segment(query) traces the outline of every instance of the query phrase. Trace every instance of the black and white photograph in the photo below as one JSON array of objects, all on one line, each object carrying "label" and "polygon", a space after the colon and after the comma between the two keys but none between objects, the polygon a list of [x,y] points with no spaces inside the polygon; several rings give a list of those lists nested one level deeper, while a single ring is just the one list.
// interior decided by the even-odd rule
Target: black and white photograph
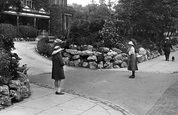
[{"label": "black and white photograph", "polygon": [[178,0],[0,0],[0,115],[178,115]]}]

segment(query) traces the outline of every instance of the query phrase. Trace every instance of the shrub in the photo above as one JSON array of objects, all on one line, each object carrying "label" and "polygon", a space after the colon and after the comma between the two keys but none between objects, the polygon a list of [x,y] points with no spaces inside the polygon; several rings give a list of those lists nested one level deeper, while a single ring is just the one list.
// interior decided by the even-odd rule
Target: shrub
[{"label": "shrub", "polygon": [[9,24],[0,24],[0,34],[2,34],[2,36],[0,38],[1,40],[0,41],[3,42],[4,46],[4,50],[5,49],[9,51],[13,48],[14,48],[13,38],[15,38],[17,33],[16,29],[13,25]]},{"label": "shrub", "polygon": [[31,38],[35,38],[37,35],[37,30],[36,29],[32,27],[26,26],[21,25],[21,26],[18,27],[18,31],[19,29],[18,34],[19,36],[17,37],[27,38],[27,37]]},{"label": "shrub", "polygon": [[2,47],[0,50],[0,76],[9,77],[10,75],[10,53],[4,49]]},{"label": "shrub", "polygon": [[52,49],[52,45],[50,45],[49,40],[47,37],[43,37],[45,38],[41,38],[38,42],[37,45],[37,49],[40,54],[45,55],[49,57],[51,57]]}]

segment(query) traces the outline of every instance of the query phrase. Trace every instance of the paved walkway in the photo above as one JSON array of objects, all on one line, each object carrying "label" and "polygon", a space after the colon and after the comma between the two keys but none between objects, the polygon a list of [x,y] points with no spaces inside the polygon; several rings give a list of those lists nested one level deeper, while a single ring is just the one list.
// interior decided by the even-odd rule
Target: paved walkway
[{"label": "paved walkway", "polygon": [[[14,104],[14,105],[9,107],[4,110],[0,111],[0,115],[55,115],[60,115],[58,114],[65,115],[129,115],[129,113],[123,109],[124,110],[117,110],[107,105],[108,104],[96,100],[96,101],[86,98],[80,97],[82,96],[73,95],[66,93],[67,94],[61,96],[57,95],[54,94],[54,89],[53,89],[42,87],[38,85],[31,84],[32,96],[29,98],[19,103]],[[156,103],[147,114],[148,115],[176,115],[174,111],[177,111],[177,102],[178,98],[177,94],[177,90],[176,90],[178,83],[177,83],[168,88],[157,102],[153,101]],[[164,56],[161,56],[155,59],[144,62],[139,64],[139,72],[157,73],[177,73],[178,71],[178,64],[177,62],[178,52],[173,52],[170,56],[174,55],[176,57],[176,61],[174,62],[168,61],[170,62],[164,61]],[[29,64],[30,68],[29,73],[31,75],[37,75],[43,73],[47,73],[51,71],[51,62],[45,61],[44,60],[42,64],[47,65],[48,63],[49,67],[50,68],[40,68],[41,64],[39,67],[35,60],[38,58],[42,60],[41,56],[36,55],[36,58],[32,57],[30,55],[34,47],[29,46],[29,47],[23,49],[27,52],[26,49],[29,49],[27,54],[21,54],[20,52],[16,52],[21,55],[27,55],[29,59],[25,59],[21,60],[24,62],[28,62],[30,60],[34,60]],[[113,71],[117,70],[122,71],[128,71],[126,70],[128,69],[125,68],[121,69],[110,70],[108,71]],[[75,69],[70,67],[65,67],[66,72],[67,71]],[[140,79],[136,79],[134,83],[138,81],[138,83]],[[25,42],[24,44],[20,44],[25,46],[26,46]],[[34,64],[38,66],[35,66],[37,68],[34,68]],[[169,114],[165,114],[168,113],[169,111]],[[131,82],[130,79],[129,82]]]},{"label": "paved walkway", "polygon": [[156,103],[148,112],[146,115],[178,115],[178,82],[174,84],[167,89],[162,96]]},{"label": "paved walkway", "polygon": [[[151,60],[146,61],[141,63],[139,63],[138,68],[139,66],[139,71],[137,72],[142,72],[157,73],[177,73],[178,71],[178,51],[174,51],[176,52],[171,52],[170,57],[170,61],[165,61],[165,56],[163,55],[158,57]],[[117,69],[113,69],[115,70],[120,71],[128,71],[127,68],[121,68]],[[173,56],[175,57],[175,61],[171,61],[171,57]],[[173,48],[176,50],[178,50],[177,48]]]},{"label": "paved walkway", "polygon": [[54,90],[52,89],[47,88],[38,86],[33,84],[31,84],[31,89],[32,93],[31,97],[23,100],[22,102],[16,103],[13,105],[4,109],[5,110],[0,111],[0,115],[123,115],[125,114],[118,111],[117,111],[106,105],[99,102],[84,98],[83,98],[79,96],[68,94],[67,93],[64,95],[56,95],[54,94]]},{"label": "paved walkway", "polygon": [[[0,111],[0,115],[131,115],[126,111],[121,108],[120,109],[122,110],[117,110],[112,107],[111,106],[106,104],[107,102],[96,101],[92,99],[84,98],[85,97],[65,93],[65,95],[56,95],[54,89],[50,87],[50,88],[45,87],[45,86],[36,85],[32,83],[31,84],[31,89],[32,95],[28,98],[18,103],[14,103],[12,106],[8,107],[3,110]],[[43,71],[47,72],[44,70],[39,70],[43,68],[38,67],[30,69],[30,75],[36,75],[40,74],[37,72],[43,72]],[[30,54],[30,52],[34,52],[34,47],[31,47],[33,48],[27,52]],[[29,55],[28,56],[31,60],[35,59]],[[43,57],[39,55],[35,58],[43,58]],[[24,62],[28,62],[28,60],[24,59],[23,60]],[[44,64],[50,64],[51,66],[51,61]],[[20,52],[16,51],[15,52],[19,54]],[[52,69],[46,68],[44,68],[50,70]],[[31,65],[33,65],[32,62]]]}]

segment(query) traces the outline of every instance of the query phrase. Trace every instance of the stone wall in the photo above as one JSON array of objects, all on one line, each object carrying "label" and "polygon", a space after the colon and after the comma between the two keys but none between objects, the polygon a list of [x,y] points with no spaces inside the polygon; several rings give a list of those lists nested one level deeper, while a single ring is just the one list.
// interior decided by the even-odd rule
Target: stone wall
[{"label": "stone wall", "polygon": [[[94,46],[88,45],[83,45],[85,46],[81,46],[80,49],[76,46],[69,47],[71,48],[69,49],[65,49],[62,53],[65,64],[70,66],[83,67],[93,69],[104,69],[121,68],[126,68],[128,65],[128,54],[122,52],[120,49],[116,48],[112,48],[112,49],[105,47],[101,47],[97,50],[92,47]],[[139,52],[137,54],[138,63],[158,57],[161,54],[157,51],[152,51],[146,50],[143,48],[139,48]]]}]

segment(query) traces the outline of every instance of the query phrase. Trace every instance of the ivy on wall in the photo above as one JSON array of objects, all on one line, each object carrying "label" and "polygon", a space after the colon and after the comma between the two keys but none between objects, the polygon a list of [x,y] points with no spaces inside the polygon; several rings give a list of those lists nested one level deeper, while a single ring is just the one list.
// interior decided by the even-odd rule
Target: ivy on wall
[{"label": "ivy on wall", "polygon": [[51,25],[50,24],[51,29],[49,30],[51,30],[51,34],[54,35],[59,38],[64,39],[67,33],[66,29],[65,31],[64,28],[64,21],[65,21],[64,19],[65,13],[72,14],[71,12],[73,11],[68,7],[61,6],[57,5],[52,5],[50,9]]}]

